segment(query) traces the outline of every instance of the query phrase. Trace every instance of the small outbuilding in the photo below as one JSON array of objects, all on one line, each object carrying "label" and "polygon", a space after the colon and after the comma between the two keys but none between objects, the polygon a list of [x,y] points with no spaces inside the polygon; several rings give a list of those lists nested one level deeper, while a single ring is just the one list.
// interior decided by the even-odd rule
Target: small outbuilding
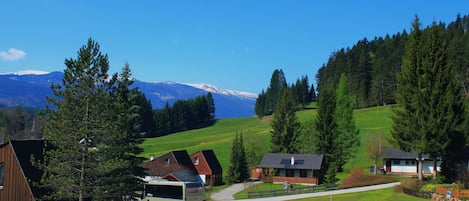
[{"label": "small outbuilding", "polygon": [[[407,152],[391,147],[384,147],[383,150],[383,159],[384,169],[387,174],[418,174],[418,165],[419,167],[418,158],[418,154],[414,152]],[[434,163],[433,159],[429,157],[430,156],[425,154],[421,157],[423,157],[423,165],[422,170],[423,174],[434,174]],[[437,160],[437,171],[440,171],[440,167],[441,161]]]}]

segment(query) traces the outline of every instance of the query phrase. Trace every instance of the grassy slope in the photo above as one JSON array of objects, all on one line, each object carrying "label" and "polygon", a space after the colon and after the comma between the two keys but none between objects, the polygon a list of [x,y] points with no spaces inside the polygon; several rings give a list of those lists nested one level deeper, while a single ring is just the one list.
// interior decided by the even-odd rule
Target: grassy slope
[{"label": "grassy slope", "polygon": [[356,193],[352,193],[336,195],[328,196],[309,198],[295,200],[298,201],[327,201],[331,200],[338,201],[351,201],[349,200],[358,201],[374,201],[378,200],[383,201],[420,201],[425,199],[418,198],[401,193],[396,193],[394,188],[387,188],[389,189],[376,190]]},{"label": "grassy slope", "polygon": [[[162,137],[146,139],[142,146],[144,150],[143,156],[148,158],[152,155],[159,156],[173,150],[177,150],[186,149],[191,154],[204,149],[213,149],[224,170],[225,174],[228,169],[232,142],[236,132],[250,133],[255,135],[261,140],[269,144],[270,134],[270,127],[269,116],[260,120],[256,117],[245,118],[227,119],[220,120],[211,127],[200,129],[182,132]],[[385,107],[378,107],[356,110],[354,113],[356,124],[360,131],[362,145],[367,136],[382,133],[388,136],[391,123],[390,117],[391,111],[390,106]],[[345,171],[348,172],[354,168],[359,167],[366,167],[372,165],[372,161],[368,157],[365,152],[364,146],[360,146],[357,151],[357,155],[346,164]],[[316,110],[305,110],[297,112],[297,116],[301,123],[309,122],[314,119],[316,115]],[[347,175],[342,173],[341,178]]]}]

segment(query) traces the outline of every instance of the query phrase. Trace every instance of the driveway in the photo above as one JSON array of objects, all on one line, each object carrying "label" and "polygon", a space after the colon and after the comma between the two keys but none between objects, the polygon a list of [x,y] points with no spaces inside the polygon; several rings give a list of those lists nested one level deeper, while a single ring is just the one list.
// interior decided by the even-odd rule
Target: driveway
[{"label": "driveway", "polygon": [[[324,196],[342,194],[367,191],[390,188],[400,184],[400,182],[396,182],[392,183],[369,186],[345,189],[335,190],[322,192],[312,193],[300,194],[283,196],[273,197],[262,198],[250,199],[244,199],[241,201],[279,201],[292,200],[304,198]],[[225,201],[234,200],[232,195],[240,191],[245,187],[242,183],[240,184],[235,184],[227,188],[215,193],[212,193],[211,199],[214,201]]]}]

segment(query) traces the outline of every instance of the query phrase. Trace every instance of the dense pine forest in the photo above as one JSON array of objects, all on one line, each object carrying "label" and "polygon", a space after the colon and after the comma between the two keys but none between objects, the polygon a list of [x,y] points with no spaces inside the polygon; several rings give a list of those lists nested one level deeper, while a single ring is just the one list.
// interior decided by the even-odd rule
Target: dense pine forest
[{"label": "dense pine forest", "polygon": [[[404,52],[405,46],[409,38],[409,33],[405,30],[399,33],[382,37],[376,37],[372,40],[364,39],[360,40],[350,48],[343,48],[334,52],[327,62],[318,71],[316,75],[317,87],[318,95],[322,91],[329,89],[335,89],[341,75],[343,72],[347,77],[349,89],[354,96],[355,107],[359,108],[396,103],[395,95],[397,87],[397,74],[401,71],[402,59]],[[458,15],[454,22],[447,24],[440,23],[437,25],[442,27],[445,38],[444,42],[448,44],[446,50],[448,54],[449,65],[456,69],[456,78],[461,86],[466,97],[469,97],[469,34],[467,31],[469,27],[469,16],[462,17]],[[422,30],[427,30],[428,26]]]}]

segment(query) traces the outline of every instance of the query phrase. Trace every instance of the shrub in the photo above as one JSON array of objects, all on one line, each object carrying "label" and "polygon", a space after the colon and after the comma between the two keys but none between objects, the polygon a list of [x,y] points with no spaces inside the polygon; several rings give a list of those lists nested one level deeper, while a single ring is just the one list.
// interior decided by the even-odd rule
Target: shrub
[{"label": "shrub", "polygon": [[364,174],[362,170],[363,169],[357,168],[359,169],[354,169],[344,181],[341,185],[340,188],[347,188],[365,186],[395,182],[398,180],[394,177],[382,175],[376,175]]}]

